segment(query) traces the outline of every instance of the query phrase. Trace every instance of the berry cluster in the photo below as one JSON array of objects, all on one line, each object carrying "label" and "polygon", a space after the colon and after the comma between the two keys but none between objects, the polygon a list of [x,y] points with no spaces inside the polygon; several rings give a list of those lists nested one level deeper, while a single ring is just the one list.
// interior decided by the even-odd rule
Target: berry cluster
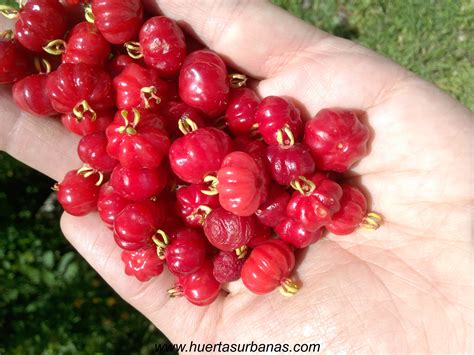
[{"label": "berry cluster", "polygon": [[[322,238],[325,230],[335,234],[349,234],[360,226],[375,230],[381,223],[381,215],[367,212],[367,199],[359,188],[343,182],[343,174],[366,154],[369,130],[352,110],[324,109],[305,124],[298,109],[288,98],[273,96],[260,99],[254,90],[245,86],[246,76],[229,73],[225,62],[215,52],[205,49],[190,49],[189,40],[175,21],[163,16],[150,17],[145,14],[140,0],[94,0],[84,5],[81,1],[29,0],[20,11],[1,6],[0,13],[17,20],[14,31],[4,32],[0,44],[0,84],[13,84],[13,98],[21,109],[39,116],[59,116],[66,129],[82,137],[76,150],[84,166],[67,174],[56,186],[58,200],[68,214],[82,216],[96,210],[120,248],[126,274],[145,282],[162,273],[165,264],[177,281],[168,292],[172,296],[183,295],[194,305],[208,305],[216,299],[223,284],[241,279],[248,289],[257,294],[265,294],[277,288],[286,296],[296,293],[299,285],[289,277],[295,266],[295,250],[307,247]],[[78,15],[77,6],[86,10]]]}]

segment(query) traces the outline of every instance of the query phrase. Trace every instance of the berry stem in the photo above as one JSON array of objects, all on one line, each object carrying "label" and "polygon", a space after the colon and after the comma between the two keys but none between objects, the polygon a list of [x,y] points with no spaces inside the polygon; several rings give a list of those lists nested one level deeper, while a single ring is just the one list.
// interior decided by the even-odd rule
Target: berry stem
[{"label": "berry stem", "polygon": [[[288,148],[294,145],[295,143],[295,139],[293,134],[290,128],[286,123],[283,128],[276,131],[278,132],[276,132],[277,138],[276,136],[277,141],[283,149],[284,148]],[[284,138],[284,134],[286,135],[286,139]]]},{"label": "berry stem", "polygon": [[141,91],[141,97],[144,102],[145,106],[145,108],[149,108],[151,107],[150,102],[151,99],[155,100],[156,104],[160,104],[161,100],[161,98],[156,95],[156,87],[152,86],[148,87],[145,87],[141,88],[140,93]]},{"label": "berry stem", "polygon": [[85,112],[90,112],[92,116],[90,121],[94,122],[95,121],[97,116],[95,111],[94,111],[86,100],[84,100],[80,102],[73,108],[73,113],[76,118],[77,122],[81,122],[84,117]]},{"label": "berry stem", "polygon": [[0,37],[10,40],[14,38],[14,35],[12,30],[5,30],[0,33]]},{"label": "berry stem", "polygon": [[284,278],[286,279],[282,280],[281,285],[279,288],[280,293],[284,296],[287,297],[291,297],[295,295],[298,291],[299,290],[299,286],[292,280],[288,278]]},{"label": "berry stem", "polygon": [[295,190],[299,192],[303,195],[308,196],[312,194],[316,188],[316,185],[310,180],[303,176],[299,176],[291,181],[290,186]]},{"label": "berry stem", "polygon": [[181,132],[185,135],[189,133],[198,129],[198,128],[197,124],[186,115],[183,115],[178,121],[178,127]]},{"label": "berry stem", "polygon": [[13,7],[6,5],[0,5],[0,14],[2,14],[5,18],[10,19],[16,19],[19,15],[19,10],[18,10]]},{"label": "berry stem", "polygon": [[43,50],[49,54],[54,55],[60,55],[64,53],[66,49],[66,43],[64,40],[60,39],[56,39],[51,41],[47,43],[47,45],[43,47]]},{"label": "berry stem", "polygon": [[139,42],[130,41],[125,43],[124,46],[129,56],[134,59],[138,59],[143,58],[143,53],[142,55],[141,47]]},{"label": "berry stem", "polygon": [[383,217],[379,214],[375,212],[370,212],[366,214],[361,223],[361,227],[368,230],[374,231],[378,229],[383,223]]},{"label": "berry stem", "polygon": [[229,83],[230,87],[233,88],[238,88],[242,87],[246,85],[247,78],[244,74],[234,73],[228,75]]},{"label": "berry stem", "polygon": [[236,249],[235,248],[235,252],[238,257],[238,259],[243,259],[247,256],[248,250],[248,249],[247,245],[244,245],[240,247]]},{"label": "berry stem", "polygon": [[219,194],[218,193],[217,186],[219,182],[218,181],[217,177],[212,175],[207,175],[209,176],[205,176],[203,180],[204,182],[209,184],[209,188],[206,190],[201,190],[202,193],[210,196]]},{"label": "berry stem", "polygon": [[34,63],[35,67],[39,74],[49,74],[51,71],[51,65],[48,60],[39,57],[35,57],[34,59]]},{"label": "berry stem", "polygon": [[192,220],[196,217],[200,216],[198,223],[202,225],[204,222],[206,218],[212,211],[212,210],[209,206],[201,205],[200,204],[193,212],[193,213],[188,216],[187,215],[187,219]]},{"label": "berry stem", "polygon": [[84,12],[85,20],[89,23],[93,24],[95,20],[94,14],[93,14],[91,5],[89,4],[85,4],[84,7]]}]

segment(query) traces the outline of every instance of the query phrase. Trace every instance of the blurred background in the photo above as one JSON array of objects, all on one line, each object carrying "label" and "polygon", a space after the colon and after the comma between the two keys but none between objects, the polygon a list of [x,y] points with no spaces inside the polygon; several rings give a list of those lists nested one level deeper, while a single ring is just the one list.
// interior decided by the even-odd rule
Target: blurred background
[{"label": "blurred background", "polygon": [[[63,237],[59,228],[60,211],[50,189],[54,182],[11,158],[0,151],[0,354],[49,354],[132,353],[145,354],[153,352],[155,343],[166,343],[166,338],[142,316],[120,299],[71,247]],[[387,56],[445,90],[470,108],[474,110],[474,3],[469,0],[274,0],[273,2],[305,20],[331,33],[354,40]],[[0,5],[11,2],[0,0]]]}]

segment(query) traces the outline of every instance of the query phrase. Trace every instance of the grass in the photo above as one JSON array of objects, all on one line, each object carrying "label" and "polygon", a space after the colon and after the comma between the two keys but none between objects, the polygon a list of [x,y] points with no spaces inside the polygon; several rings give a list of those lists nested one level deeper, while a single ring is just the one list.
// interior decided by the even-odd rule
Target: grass
[{"label": "grass", "polygon": [[[50,193],[48,189],[52,181],[0,152],[0,281],[0,353],[86,354],[95,352],[110,353],[151,353],[154,342],[165,342],[166,338],[145,319],[117,296],[61,236],[58,224],[59,209],[46,210],[42,207]],[[389,57],[450,93],[470,108],[474,110],[474,89],[473,54],[468,51],[474,47],[473,39],[474,5],[471,1],[436,0],[274,0],[274,2],[307,21],[331,33],[354,40]],[[10,2],[0,0],[0,5]]]}]

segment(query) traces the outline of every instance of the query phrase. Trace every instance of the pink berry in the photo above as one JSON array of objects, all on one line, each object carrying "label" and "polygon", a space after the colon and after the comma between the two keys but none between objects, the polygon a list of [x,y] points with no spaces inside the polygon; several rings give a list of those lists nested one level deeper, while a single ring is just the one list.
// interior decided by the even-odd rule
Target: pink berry
[{"label": "pink berry", "polygon": [[210,243],[217,248],[224,251],[231,251],[244,246],[256,235],[257,229],[255,216],[247,216],[249,217],[238,216],[222,208],[215,208],[207,217],[203,226],[204,232]]},{"label": "pink berry", "polygon": [[213,258],[213,274],[216,280],[221,284],[231,282],[240,279],[240,273],[245,259],[239,259],[235,252],[229,252],[221,251]]},{"label": "pink berry", "polygon": [[19,16],[15,25],[15,38],[26,48],[34,52],[41,52],[46,44],[50,41],[63,37],[67,29],[67,16],[64,8],[58,0],[29,0],[20,11]]},{"label": "pink berry", "polygon": [[109,111],[103,112],[97,112],[94,119],[88,112],[84,117],[79,119],[72,113],[64,114],[60,117],[63,124],[67,129],[76,134],[83,136],[91,134],[98,132],[103,132],[112,121],[115,114]]},{"label": "pink berry", "polygon": [[291,196],[288,192],[281,187],[273,183],[270,187],[267,200],[261,205],[259,207],[255,213],[256,216],[262,224],[270,227],[274,227],[280,223],[287,218],[286,213],[286,209]]},{"label": "pink berry", "polygon": [[363,193],[355,187],[347,184],[341,185],[343,193],[340,203],[341,207],[333,216],[331,223],[326,226],[327,230],[332,233],[340,235],[350,234],[358,228],[367,212],[367,202]]},{"label": "pink berry", "polygon": [[330,224],[333,216],[340,208],[340,201],[343,192],[339,184],[329,179],[324,174],[318,173],[303,183],[308,185],[300,191],[294,192],[290,201],[287,207],[287,215],[301,223],[304,228],[309,231],[316,231],[321,227]]},{"label": "pink berry", "polygon": [[181,99],[188,105],[198,109],[210,117],[215,117],[224,112],[226,107],[229,93],[229,86],[227,80],[227,73],[225,64],[221,58],[214,52],[207,50],[200,50],[190,54],[186,59],[181,69],[179,80],[179,91]]},{"label": "pink berry", "polygon": [[204,191],[208,188],[206,184],[195,184],[179,188],[176,192],[177,203],[176,208],[178,213],[188,225],[195,227],[201,227],[205,219],[212,209],[219,207],[219,199],[217,195],[208,195],[201,192]]},{"label": "pink berry", "polygon": [[101,186],[99,193],[97,204],[99,215],[103,222],[109,227],[113,227],[113,225],[117,216],[130,202],[126,199],[120,194],[115,191],[108,181]]},{"label": "pink berry", "polygon": [[169,158],[172,170],[179,178],[186,182],[194,184],[201,183],[204,177],[217,171],[220,167],[224,158],[232,150],[232,142],[229,136],[222,131],[215,128],[208,127],[206,128],[200,128],[185,135],[175,140],[171,146],[169,152]]},{"label": "pink berry", "polygon": [[53,108],[49,97],[47,93],[46,87],[48,79],[48,74],[35,74],[26,77],[16,82],[12,87],[13,98],[15,102],[22,110],[38,116],[52,116],[58,114]]},{"label": "pink berry", "polygon": [[308,176],[312,175],[315,169],[315,164],[308,148],[302,144],[296,144],[289,147],[283,147],[278,145],[268,146],[266,152],[267,164],[267,168],[271,176],[278,184],[288,186],[296,178],[300,176]]},{"label": "pink berry", "polygon": [[134,251],[123,250],[121,254],[121,258],[125,265],[125,273],[130,276],[135,276],[140,281],[144,282],[148,281],[153,277],[160,275],[163,270],[163,261],[157,256],[156,247],[150,246]]},{"label": "pink berry", "polygon": [[258,125],[258,129],[264,140],[269,145],[280,145],[289,146],[300,141],[303,131],[303,123],[298,109],[289,101],[282,97],[274,96],[270,96],[263,99],[258,106],[256,113],[256,121]]},{"label": "pink berry", "polygon": [[178,74],[186,56],[186,44],[184,34],[175,21],[164,16],[157,16],[149,19],[144,23],[140,31],[139,41],[144,60],[147,65],[158,70],[159,74],[166,77]]},{"label": "pink berry", "polygon": [[288,218],[279,224],[275,227],[275,231],[280,237],[284,241],[292,245],[297,248],[305,248],[319,240],[322,236],[323,228],[318,229],[314,231],[309,231],[305,229],[301,223],[290,218]]},{"label": "pink berry", "polygon": [[206,261],[200,269],[193,273],[185,275],[179,277],[177,285],[177,290],[178,288],[190,303],[200,306],[210,305],[218,297],[221,286],[219,282],[213,277],[213,265],[211,261]]},{"label": "pink berry", "polygon": [[367,144],[369,137],[369,131],[367,126],[360,122],[357,116],[353,111],[337,109],[323,109],[311,120],[306,123],[304,141],[310,149],[318,169],[325,170],[330,170],[338,172],[345,172],[358,161],[367,154]]},{"label": "pink berry", "polygon": [[156,169],[145,169],[147,168],[133,169],[127,168],[117,165],[113,171],[110,180],[111,184],[116,191],[126,198],[135,201],[145,200],[156,196],[164,189],[168,181],[168,171],[161,166]]},{"label": "pink berry", "polygon": [[255,126],[256,120],[256,111],[259,104],[259,99],[256,93],[252,89],[243,87],[243,88],[232,89],[230,93],[229,102],[225,115],[229,128],[233,135],[238,136],[244,135],[247,136],[251,134]]},{"label": "pink berry", "polygon": [[122,44],[133,39],[138,33],[143,21],[143,9],[141,0],[92,0],[91,4],[96,26],[107,41],[113,44]]},{"label": "pink berry", "polygon": [[264,201],[267,195],[267,185],[264,175],[252,157],[244,152],[232,152],[225,157],[221,167],[217,173],[218,184],[216,189],[219,193],[219,202],[223,208],[239,216],[250,216],[257,210],[262,201]]},{"label": "pink berry", "polygon": [[151,68],[145,68],[137,64],[131,63],[125,67],[121,73],[115,77],[113,81],[116,93],[116,104],[119,109],[125,109],[130,110],[134,108],[147,109],[155,109],[167,100],[167,83],[160,79],[157,69]]},{"label": "pink berry", "polygon": [[62,182],[57,185],[57,197],[59,202],[65,211],[70,214],[76,216],[82,216],[87,214],[96,209],[100,186],[98,184],[98,177],[96,173],[86,177],[75,170],[67,172]]},{"label": "pink berry", "polygon": [[98,171],[107,173],[112,171],[117,164],[119,164],[117,160],[109,156],[106,150],[107,144],[107,138],[104,132],[97,132],[92,134],[85,136],[81,139],[78,145],[78,154],[80,159],[94,169]]}]

